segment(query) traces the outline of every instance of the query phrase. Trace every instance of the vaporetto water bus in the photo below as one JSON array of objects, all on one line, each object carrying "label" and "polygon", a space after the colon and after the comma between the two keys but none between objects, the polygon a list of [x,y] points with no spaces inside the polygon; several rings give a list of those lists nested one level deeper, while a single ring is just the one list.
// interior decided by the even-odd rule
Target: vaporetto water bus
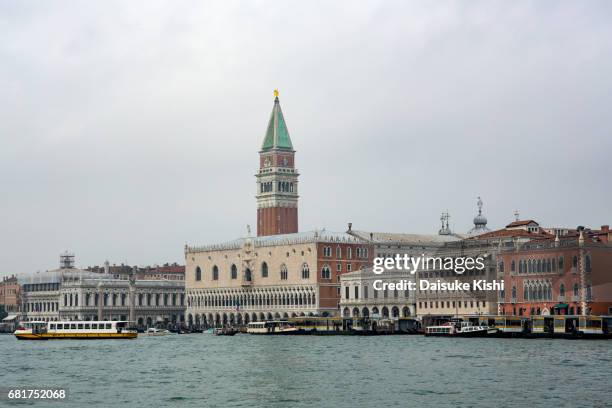
[{"label": "vaporetto water bus", "polygon": [[428,326],[425,330],[425,336],[446,336],[469,337],[484,337],[497,332],[497,329],[484,325],[475,325],[469,321],[463,321],[459,319],[450,319],[452,320],[440,326]]},{"label": "vaporetto water bus", "polygon": [[247,325],[247,333],[251,334],[266,335],[292,335],[299,334],[300,330],[293,324],[286,321],[265,321],[263,322],[252,322]]},{"label": "vaporetto water bus", "polygon": [[24,322],[14,333],[17,339],[22,340],[41,340],[64,339],[132,339],[137,337],[137,331],[128,329],[128,321],[69,321],[35,322]]}]

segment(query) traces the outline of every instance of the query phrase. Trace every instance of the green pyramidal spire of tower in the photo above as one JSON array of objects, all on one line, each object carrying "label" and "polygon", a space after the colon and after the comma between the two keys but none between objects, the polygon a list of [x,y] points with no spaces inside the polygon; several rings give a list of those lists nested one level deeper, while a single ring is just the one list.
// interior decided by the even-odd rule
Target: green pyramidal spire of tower
[{"label": "green pyramidal spire of tower", "polygon": [[281,149],[286,150],[293,150],[293,147],[280,105],[277,90],[274,90],[274,96],[275,96],[273,109],[271,114],[266,133],[261,150]]}]

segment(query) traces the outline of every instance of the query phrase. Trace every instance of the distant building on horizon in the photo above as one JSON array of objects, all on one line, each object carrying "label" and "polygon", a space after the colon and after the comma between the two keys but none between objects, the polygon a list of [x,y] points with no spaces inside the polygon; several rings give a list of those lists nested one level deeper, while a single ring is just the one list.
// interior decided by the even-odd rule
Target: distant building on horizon
[{"label": "distant building on horizon", "polygon": [[184,322],[185,300],[184,280],[152,278],[138,279],[137,272],[124,266],[111,272],[111,267],[107,261],[104,267],[94,271],[75,268],[74,254],[64,253],[60,258],[60,267],[50,271],[22,276],[18,278],[21,287],[20,310],[20,319],[27,321],[90,320],[129,320],[141,327],[149,327],[159,324]]}]

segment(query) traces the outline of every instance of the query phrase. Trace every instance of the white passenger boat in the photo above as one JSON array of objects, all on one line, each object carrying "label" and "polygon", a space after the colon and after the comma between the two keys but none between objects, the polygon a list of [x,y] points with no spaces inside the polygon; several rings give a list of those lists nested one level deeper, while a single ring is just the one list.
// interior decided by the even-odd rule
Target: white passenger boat
[{"label": "white passenger boat", "polygon": [[131,339],[137,337],[137,331],[128,329],[128,321],[59,321],[47,322],[39,321],[37,322],[25,322],[13,333],[19,340],[40,340],[63,339]]},{"label": "white passenger boat", "polygon": [[165,329],[153,328],[148,328],[146,332],[145,331],[146,335],[151,336],[162,336],[171,334],[171,332]]},{"label": "white passenger boat", "polygon": [[265,321],[263,322],[252,322],[247,325],[247,333],[251,334],[268,335],[284,335],[297,334],[301,331],[295,325],[287,321]]},{"label": "white passenger boat", "polygon": [[456,321],[454,320],[444,324],[436,326],[428,326],[425,330],[425,336],[445,336],[468,337],[484,337],[490,334],[494,334],[498,329],[483,325],[475,325],[471,322],[467,321]]}]

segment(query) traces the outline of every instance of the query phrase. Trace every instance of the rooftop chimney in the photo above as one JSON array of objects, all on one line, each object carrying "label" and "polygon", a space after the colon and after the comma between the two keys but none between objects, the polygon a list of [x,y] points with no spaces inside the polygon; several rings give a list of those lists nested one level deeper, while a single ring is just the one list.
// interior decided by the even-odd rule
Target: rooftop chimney
[{"label": "rooftop chimney", "polygon": [[349,222],[348,225],[348,232],[351,232],[352,230],[352,222]]}]

